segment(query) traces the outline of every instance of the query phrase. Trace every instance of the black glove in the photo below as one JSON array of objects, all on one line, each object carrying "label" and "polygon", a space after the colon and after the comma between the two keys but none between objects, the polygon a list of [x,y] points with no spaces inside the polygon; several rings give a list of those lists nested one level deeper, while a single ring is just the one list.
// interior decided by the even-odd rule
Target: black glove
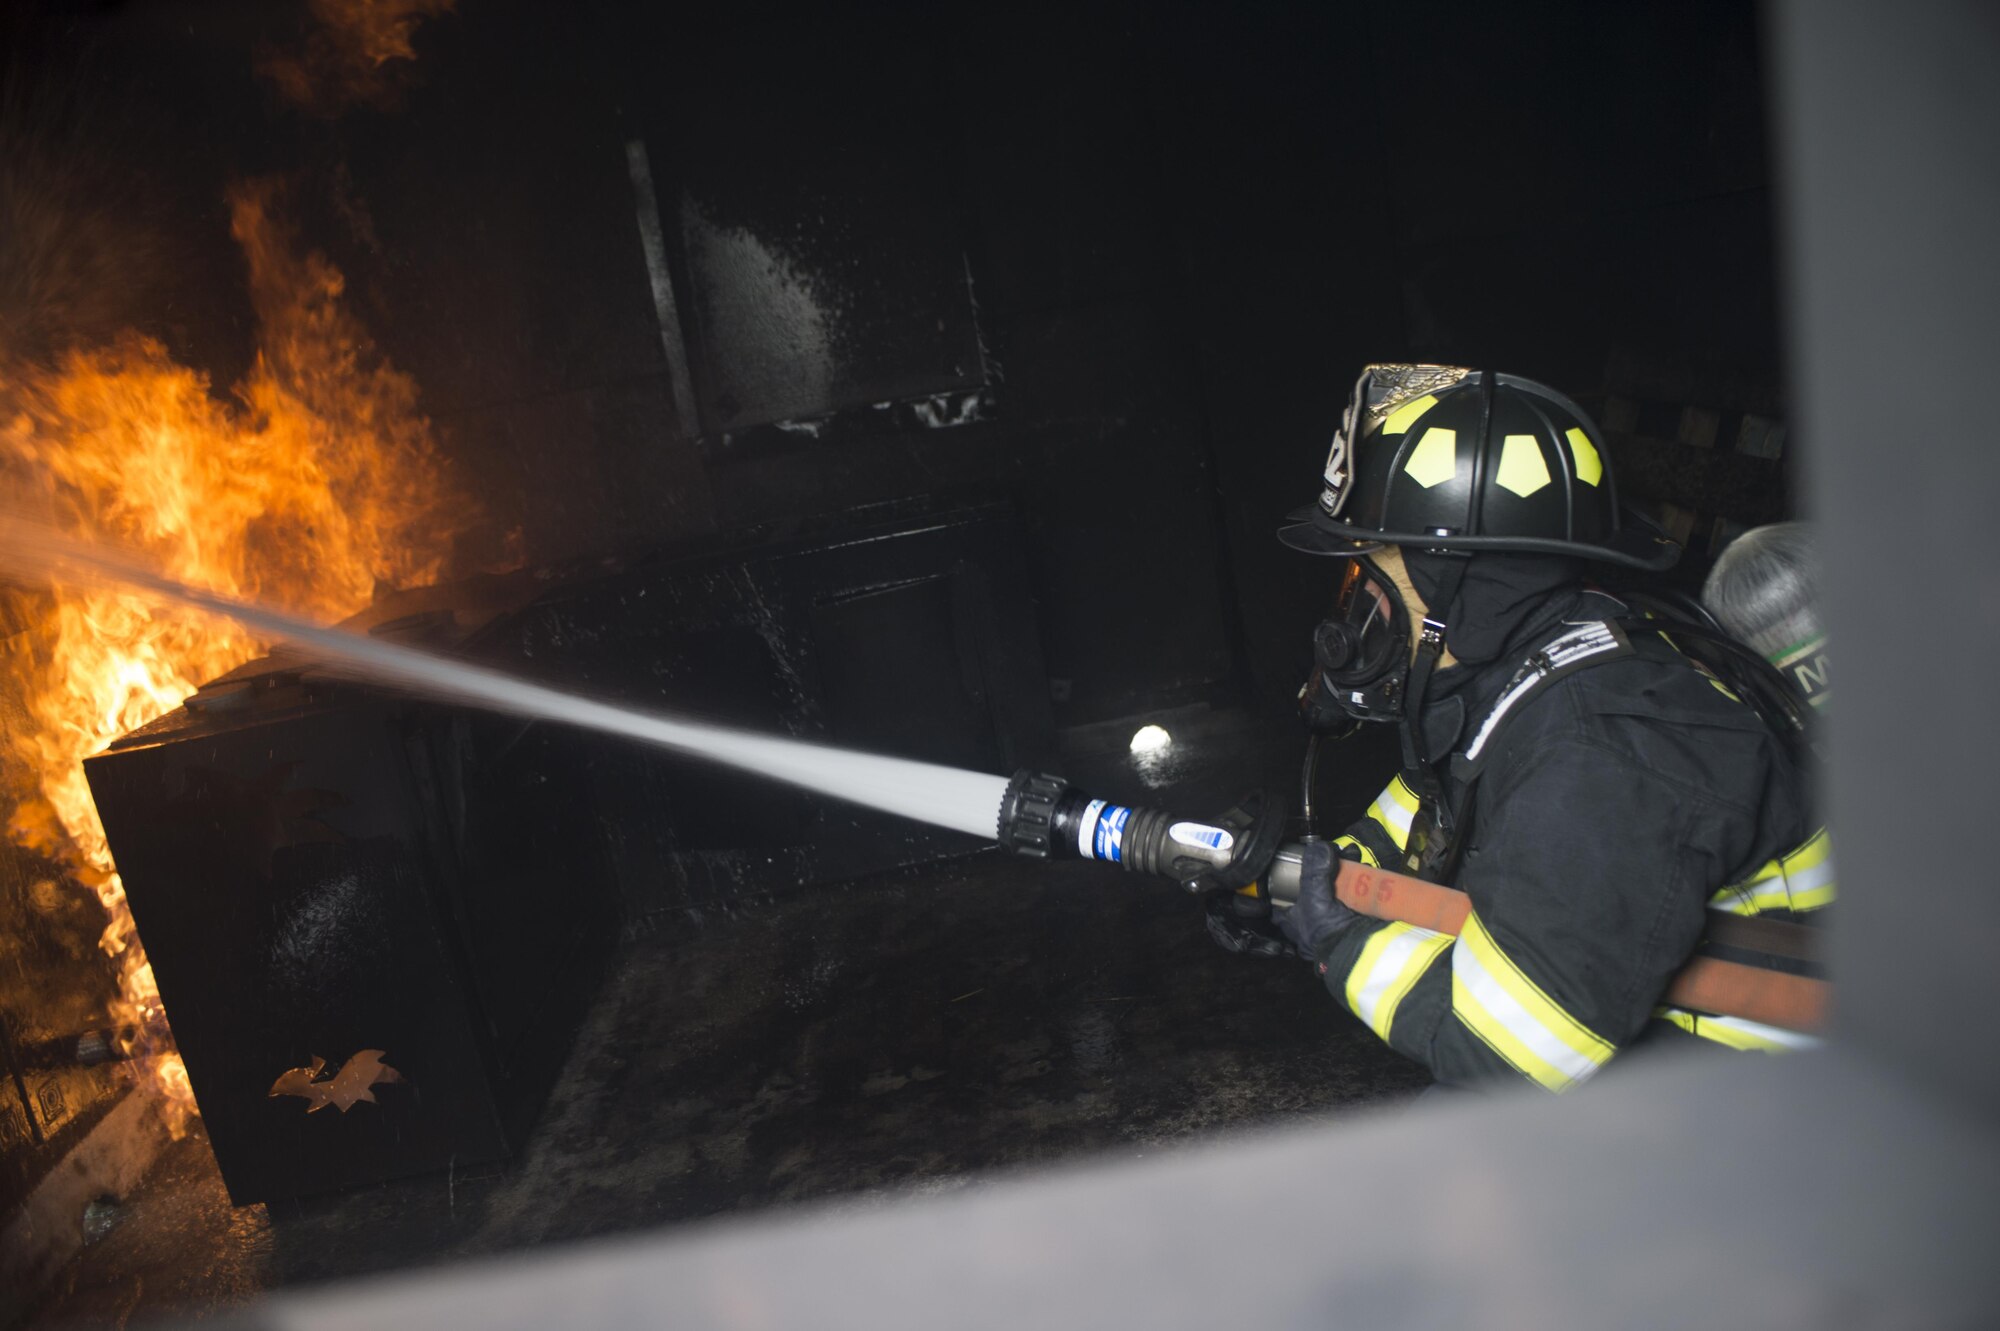
[{"label": "black glove", "polygon": [[1314,961],[1321,960],[1325,951],[1341,933],[1364,917],[1339,901],[1334,892],[1336,857],[1332,844],[1313,840],[1302,847],[1298,898],[1289,909],[1274,911],[1277,926],[1296,948],[1299,955]]},{"label": "black glove", "polygon": [[1204,923],[1211,937],[1226,950],[1237,954],[1264,957],[1290,957],[1295,955],[1293,944],[1283,936],[1268,904],[1259,899],[1240,896],[1234,890],[1218,889],[1203,894]]},{"label": "black glove", "polygon": [[1236,850],[1227,868],[1205,872],[1183,883],[1184,888],[1202,897],[1205,926],[1213,939],[1226,950],[1243,955],[1271,957],[1292,956],[1292,946],[1279,931],[1266,900],[1240,895],[1236,890],[1258,880],[1268,868],[1283,837],[1287,814],[1283,801],[1252,791],[1215,821],[1236,837]]}]

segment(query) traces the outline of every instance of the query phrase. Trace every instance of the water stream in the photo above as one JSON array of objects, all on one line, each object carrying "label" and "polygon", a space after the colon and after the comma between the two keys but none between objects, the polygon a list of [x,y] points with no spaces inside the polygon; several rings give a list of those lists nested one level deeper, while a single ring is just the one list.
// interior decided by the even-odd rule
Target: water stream
[{"label": "water stream", "polygon": [[287,642],[306,651],[329,670],[441,700],[623,736],[915,820],[992,839],[1007,778],[611,705],[415,648],[327,626],[177,582],[118,551],[77,541],[34,519],[0,513],[0,573],[22,580],[92,581],[120,585],[154,597],[234,619],[268,639]]}]

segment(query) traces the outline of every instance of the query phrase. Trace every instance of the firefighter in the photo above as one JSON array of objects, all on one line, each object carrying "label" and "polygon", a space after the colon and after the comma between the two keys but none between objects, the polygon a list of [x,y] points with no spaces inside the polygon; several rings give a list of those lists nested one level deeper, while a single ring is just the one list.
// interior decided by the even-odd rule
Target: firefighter
[{"label": "firefighter", "polygon": [[[1782,1049],[1803,1039],[1783,1030],[1661,1006],[1669,979],[1696,949],[1707,909],[1808,917],[1833,898],[1832,864],[1809,812],[1801,757],[1728,683],[1592,579],[1608,569],[1664,570],[1680,552],[1656,530],[1620,509],[1599,429],[1574,402],[1542,384],[1485,370],[1376,364],[1360,376],[1331,449],[1318,506],[1294,514],[1279,535],[1292,548],[1342,561],[1336,611],[1315,633],[1317,668],[1302,700],[1319,719],[1397,725],[1403,768],[1344,836],[1308,845],[1298,904],[1275,918],[1292,948],[1309,959],[1335,999],[1445,1085],[1522,1081],[1560,1092],[1586,1081],[1634,1042],[1700,1039],[1738,1049]],[[1458,938],[1348,912],[1333,896],[1333,855],[1419,874],[1468,892],[1473,910]],[[1246,929],[1223,920],[1217,936],[1242,940]]]}]

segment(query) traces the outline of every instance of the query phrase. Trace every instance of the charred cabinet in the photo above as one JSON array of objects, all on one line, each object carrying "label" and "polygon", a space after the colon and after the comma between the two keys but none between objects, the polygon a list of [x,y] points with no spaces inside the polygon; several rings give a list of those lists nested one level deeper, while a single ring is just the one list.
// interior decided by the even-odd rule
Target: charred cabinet
[{"label": "charred cabinet", "polygon": [[[237,670],[86,763],[88,776],[224,1179],[237,1203],[297,1195],[509,1155],[522,1141],[563,1062],[621,918],[673,912],[694,928],[708,906],[977,849],[986,844],[596,733],[397,698],[277,657]],[[607,700],[998,773],[1049,759],[1052,730],[1017,522],[1006,507],[987,507],[717,545],[516,575],[497,584],[432,590],[370,630]]]},{"label": "charred cabinet", "polygon": [[560,1066],[617,924],[579,735],[376,695],[267,662],[204,689],[184,709],[134,733],[88,764],[88,773],[226,1184],[239,1205],[505,1156],[520,1143]]}]

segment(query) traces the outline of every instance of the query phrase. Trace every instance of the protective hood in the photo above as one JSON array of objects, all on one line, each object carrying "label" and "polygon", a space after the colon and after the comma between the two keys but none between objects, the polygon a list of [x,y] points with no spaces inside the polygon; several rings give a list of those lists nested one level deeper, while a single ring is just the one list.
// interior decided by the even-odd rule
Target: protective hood
[{"label": "protective hood", "polygon": [[[1496,659],[1513,647],[1515,638],[1536,627],[1536,608],[1553,594],[1580,581],[1584,564],[1579,560],[1555,555],[1480,553],[1465,557],[1442,556],[1405,548],[1402,555],[1412,583],[1430,608],[1431,616],[1447,625],[1446,646],[1461,663],[1477,666]],[[1464,570],[1453,604],[1440,608],[1436,603],[1453,564]]]}]

